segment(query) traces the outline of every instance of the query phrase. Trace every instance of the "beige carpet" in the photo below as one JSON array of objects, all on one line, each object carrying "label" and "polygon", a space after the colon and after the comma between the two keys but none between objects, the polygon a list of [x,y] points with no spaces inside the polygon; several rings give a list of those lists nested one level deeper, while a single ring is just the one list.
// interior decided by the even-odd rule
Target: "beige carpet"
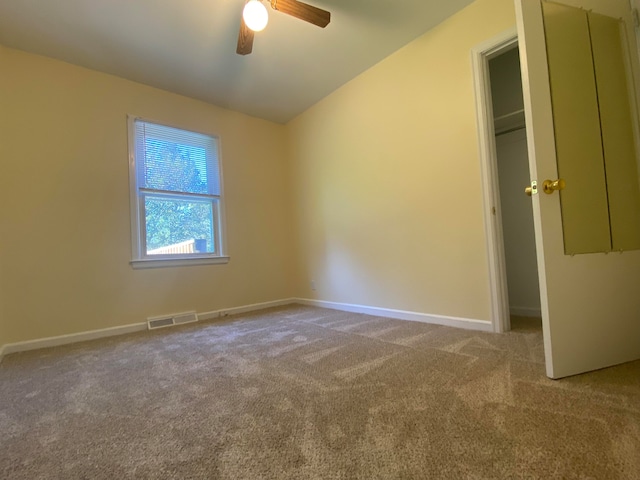
[{"label": "beige carpet", "polygon": [[291,306],[226,319],[217,323],[204,323],[7,356],[0,366],[0,479],[530,479],[640,479],[640,361],[558,382],[544,376],[542,340],[539,328],[520,320],[513,332],[502,336],[300,306]]}]

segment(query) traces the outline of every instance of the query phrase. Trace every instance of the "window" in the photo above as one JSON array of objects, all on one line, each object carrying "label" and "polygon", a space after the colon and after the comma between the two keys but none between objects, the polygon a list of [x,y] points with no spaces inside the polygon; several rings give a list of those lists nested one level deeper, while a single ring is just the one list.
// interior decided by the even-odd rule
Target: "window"
[{"label": "window", "polygon": [[130,166],[133,267],[148,267],[211,263],[223,263],[229,260],[223,254],[221,207],[222,200],[220,170],[218,155],[218,141],[215,137],[148,122],[138,118],[130,118]]}]

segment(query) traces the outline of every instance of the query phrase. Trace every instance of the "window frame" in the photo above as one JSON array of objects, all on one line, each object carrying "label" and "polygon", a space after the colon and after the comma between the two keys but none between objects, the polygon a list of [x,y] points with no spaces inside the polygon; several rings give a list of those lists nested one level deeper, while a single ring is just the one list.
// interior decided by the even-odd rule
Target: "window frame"
[{"label": "window frame", "polygon": [[[214,264],[221,264],[228,263],[230,259],[226,252],[226,228],[224,202],[223,179],[220,138],[216,135],[152,120],[139,116],[127,115],[130,198],[131,242],[131,259],[130,263],[134,269]],[[219,194],[189,194],[185,192],[162,191],[138,187],[139,164],[136,160],[136,137],[135,126],[137,121],[181,130],[213,138],[217,152],[219,187]],[[164,196],[176,199],[194,200],[204,198],[211,200],[212,209],[213,239],[214,253],[162,254],[148,255],[146,249],[146,230],[145,201],[146,197],[161,198]]]}]

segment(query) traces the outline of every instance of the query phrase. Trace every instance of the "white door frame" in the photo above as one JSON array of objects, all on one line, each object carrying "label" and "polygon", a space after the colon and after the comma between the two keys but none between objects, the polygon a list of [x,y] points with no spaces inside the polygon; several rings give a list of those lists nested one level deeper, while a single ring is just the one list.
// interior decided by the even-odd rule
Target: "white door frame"
[{"label": "white door frame", "polygon": [[510,318],[505,255],[500,203],[496,146],[489,68],[489,60],[517,46],[518,42],[517,31],[514,27],[471,49],[475,91],[479,148],[482,177],[484,218],[488,261],[491,308],[491,320],[494,331],[500,333],[510,330]]}]

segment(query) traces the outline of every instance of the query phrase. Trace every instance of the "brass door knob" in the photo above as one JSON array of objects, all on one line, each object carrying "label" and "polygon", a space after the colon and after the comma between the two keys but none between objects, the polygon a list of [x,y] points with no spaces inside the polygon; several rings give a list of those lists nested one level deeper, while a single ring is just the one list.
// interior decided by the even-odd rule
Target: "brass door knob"
[{"label": "brass door knob", "polygon": [[543,191],[547,194],[552,194],[554,191],[559,190],[557,191],[562,190],[565,188],[566,184],[565,180],[561,179],[560,179],[553,181],[549,180],[545,180],[543,183]]}]

